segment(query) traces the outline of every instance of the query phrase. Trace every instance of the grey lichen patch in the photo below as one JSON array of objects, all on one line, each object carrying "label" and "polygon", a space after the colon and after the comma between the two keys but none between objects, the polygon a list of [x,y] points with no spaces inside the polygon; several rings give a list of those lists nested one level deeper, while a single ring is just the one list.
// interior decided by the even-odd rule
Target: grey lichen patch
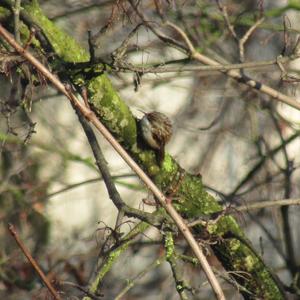
[{"label": "grey lichen patch", "polygon": [[110,107],[104,107],[103,105],[102,110],[102,115],[105,116],[106,121],[108,121],[114,123],[113,125],[112,123],[112,127],[113,127],[117,124],[115,124],[117,121],[115,117],[114,111],[113,113],[109,108]]},{"label": "grey lichen patch", "polygon": [[180,291],[184,289],[184,286],[180,284],[177,284],[176,287],[177,290]]},{"label": "grey lichen patch", "polygon": [[239,250],[241,245],[241,242],[239,240],[235,239],[230,239],[229,246],[232,252],[235,252]]},{"label": "grey lichen patch", "polygon": [[245,257],[245,265],[247,269],[249,272],[253,270],[255,263],[255,257],[252,256],[254,255],[249,255]]},{"label": "grey lichen patch", "polygon": [[76,85],[81,87],[85,85],[86,80],[85,79],[84,74],[80,73],[79,74],[73,75],[72,76],[72,82]]},{"label": "grey lichen patch", "polygon": [[165,236],[165,244],[166,254],[166,258],[168,259],[172,258],[175,249],[174,248],[174,242],[172,234],[169,232],[167,232]]},{"label": "grey lichen patch", "polygon": [[129,150],[131,150],[129,151],[135,155],[136,155],[140,152],[140,148],[139,150],[137,143],[135,142],[131,147]]},{"label": "grey lichen patch", "polygon": [[124,119],[120,121],[120,126],[123,127],[129,126],[128,125],[128,120],[126,119]]},{"label": "grey lichen patch", "polygon": [[218,228],[218,224],[217,224],[213,222],[209,222],[209,220],[206,226],[206,230],[211,234],[215,234],[217,232]]}]

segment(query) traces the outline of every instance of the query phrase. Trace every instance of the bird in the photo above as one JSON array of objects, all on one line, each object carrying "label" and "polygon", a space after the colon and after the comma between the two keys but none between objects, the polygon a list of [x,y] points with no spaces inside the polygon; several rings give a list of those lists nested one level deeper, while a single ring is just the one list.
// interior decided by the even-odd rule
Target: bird
[{"label": "bird", "polygon": [[156,151],[156,158],[160,166],[164,160],[165,152],[165,145],[170,141],[172,134],[172,124],[169,118],[165,114],[155,111],[151,111],[153,112],[145,113],[141,120],[139,121],[142,137],[145,143],[152,149]]}]

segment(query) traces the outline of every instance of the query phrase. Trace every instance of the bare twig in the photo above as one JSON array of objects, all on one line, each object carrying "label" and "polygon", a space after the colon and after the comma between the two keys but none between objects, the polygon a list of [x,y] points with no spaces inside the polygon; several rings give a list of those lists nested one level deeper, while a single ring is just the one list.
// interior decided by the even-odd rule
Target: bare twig
[{"label": "bare twig", "polygon": [[[221,71],[231,77],[238,81],[243,83],[257,90],[270,96],[274,99],[289,105],[299,110],[300,110],[300,103],[294,98],[286,95],[264,84],[244,75],[240,71],[234,70],[227,71]],[[173,23],[167,22],[167,24],[173,28],[182,38],[186,42],[191,58],[196,60],[207,65],[216,66],[220,66],[220,63],[196,51],[193,45],[183,30]]]},{"label": "bare twig", "polygon": [[103,295],[97,296],[92,293],[87,289],[78,284],[72,282],[64,281],[59,283],[62,285],[66,285],[69,286],[74,287],[81,291],[92,299],[95,300],[103,300]]},{"label": "bare twig", "polygon": [[[179,43],[173,39],[160,32],[157,28],[154,28],[150,22],[146,20],[145,16],[143,14],[134,3],[132,0],[128,0],[140,18],[147,27],[161,40],[166,43],[183,52],[188,54],[190,58],[200,62],[206,65],[215,66],[220,66],[221,64],[217,61],[198,52],[185,32],[178,26],[168,21],[165,24],[171,27],[180,35],[184,42],[185,42],[186,46]],[[270,96],[274,99],[289,105],[299,110],[300,110],[300,103],[294,98],[286,95],[268,86],[249,77],[244,75],[243,72],[236,70],[220,71],[224,73],[237,81],[247,85],[250,87]],[[250,31],[250,35],[252,32],[258,25],[256,25]],[[293,52],[298,55],[298,51]],[[257,22],[262,22],[261,19]]]},{"label": "bare twig", "polygon": [[[293,277],[297,272],[297,265],[295,253],[294,241],[292,233],[292,229],[291,222],[289,215],[289,206],[281,206],[280,211],[281,211],[282,229],[282,239],[285,243],[285,247],[287,254],[287,265]],[[285,180],[284,189],[285,191],[284,196],[286,199],[290,198],[292,189],[292,183],[291,183],[293,171],[295,170],[293,164],[293,160],[290,159],[289,156],[286,145],[284,143],[284,139],[280,125],[278,120],[271,109],[269,109],[269,112],[281,142],[284,146],[282,147],[282,151],[284,158],[285,164],[285,168],[279,167],[284,175]]]},{"label": "bare twig", "polygon": [[265,162],[269,159],[273,157],[286,145],[287,145],[297,138],[299,137],[300,133],[299,131],[297,131],[292,135],[290,136],[277,146],[269,150],[265,155],[261,156],[261,158],[245,176],[237,185],[230,194],[230,198],[236,194],[244,185],[250,181],[253,177],[263,166]]},{"label": "bare twig", "polygon": [[148,21],[138,7],[139,6],[135,4],[133,0],[128,0],[128,1],[131,5],[135,11],[136,13],[140,18],[145,26],[146,26],[162,41],[174,47],[178,50],[182,52],[186,53],[186,50],[184,46],[179,43],[178,42],[178,41],[166,35],[159,30],[153,26],[153,22]]},{"label": "bare twig", "polygon": [[8,229],[11,234],[22,251],[28,260],[48,289],[53,296],[55,300],[59,300],[61,299],[57,292],[49,281],[48,279],[41,269],[36,261],[31,255],[29,251],[22,241],[19,237],[13,224],[8,224]]},{"label": "bare twig", "polygon": [[[48,194],[45,196],[47,199],[62,193],[86,184],[94,183],[95,182],[101,181],[104,179],[102,178],[98,176],[98,177],[90,179],[76,183],[68,185],[67,186],[63,188]],[[122,174],[124,175],[112,176],[113,181],[114,180],[121,178],[133,177],[136,175],[132,174]]]},{"label": "bare twig", "polygon": [[174,29],[181,37],[184,41],[191,55],[196,52],[196,50],[194,46],[188,37],[182,29],[178,26],[171,22],[167,21],[166,20],[165,25],[170,27]]},{"label": "bare twig", "polygon": [[0,25],[0,35],[18,52],[25,58],[42,74],[62,93],[66,96],[75,107],[95,126],[125,161],[140,178],[151,192],[156,196],[160,203],[165,209],[174,221],[196,256],[199,260],[202,267],[215,294],[218,299],[226,299],[220,285],[200,247],[182,218],[178,213],[171,203],[152,181],[129,155],[100,121],[97,117],[94,112],[89,109],[79,101],[73,93],[66,89],[65,85],[42,64],[32,55],[21,47],[6,30],[3,26]]},{"label": "bare twig", "polygon": [[281,199],[283,200],[265,201],[260,201],[253,203],[245,205],[239,206],[234,206],[233,209],[241,212],[253,210],[260,209],[275,207],[287,206],[296,205],[300,205],[300,199]]},{"label": "bare twig", "polygon": [[227,12],[227,8],[226,6],[222,4],[221,0],[216,0],[217,4],[223,16],[225,22],[229,31],[233,37],[237,40],[238,40],[238,38],[233,25],[231,23],[229,19],[228,13]]},{"label": "bare twig", "polygon": [[139,29],[142,24],[138,24],[128,35],[122,42],[122,43],[118,48],[113,51],[112,56],[114,63],[118,63],[118,61],[122,60],[125,55],[126,52],[130,41],[135,34]]},{"label": "bare twig", "polygon": [[21,4],[21,0],[15,0],[15,4],[13,8],[14,20],[14,30],[15,38],[18,43],[20,43],[20,14]]},{"label": "bare twig", "polygon": [[275,66],[280,64],[280,66],[290,61],[292,59],[289,57],[284,57],[280,56],[275,59],[266,61],[257,61],[235,64],[223,64],[207,66],[200,65],[174,66],[166,67],[170,64],[168,62],[164,63],[156,64],[150,66],[122,65],[117,67],[118,72],[137,72],[143,74],[152,73],[156,74],[161,73],[193,72],[220,71],[224,72],[228,70],[237,69],[256,69],[256,72],[260,68],[271,66]]},{"label": "bare twig", "polygon": [[239,50],[240,62],[245,62],[244,46],[247,41],[249,38],[253,33],[258,26],[264,21],[264,17],[262,17],[253,24],[247,31],[240,40],[238,36],[235,31],[234,27],[231,23],[227,12],[227,7],[221,3],[221,0],[216,0],[217,4],[222,14],[229,31],[237,42],[238,42]]},{"label": "bare twig", "polygon": [[239,39],[239,49],[240,61],[242,62],[246,61],[245,60],[244,46],[247,41],[254,32],[257,27],[266,19],[262,18],[258,20],[247,30],[247,31],[241,39]]},{"label": "bare twig", "polygon": [[291,25],[291,23],[287,15],[284,15],[283,18],[284,35],[284,46],[281,53],[283,55],[285,55],[290,45],[290,41],[288,29],[290,29]]},{"label": "bare twig", "polygon": [[[300,205],[300,199],[284,199],[280,200],[276,200],[270,201],[271,200],[264,201],[260,201],[245,205],[237,206],[229,206],[228,209],[231,212],[246,212],[251,210],[255,210],[268,208],[277,207],[282,207],[296,205]],[[207,226],[209,224],[214,224],[219,220],[222,215],[226,214],[226,207],[221,214],[217,216],[216,220],[211,220],[207,221],[207,220],[198,219],[188,224],[191,228],[197,225]]]},{"label": "bare twig", "polygon": [[154,261],[149,265],[142,270],[144,271],[142,271],[133,278],[128,280],[127,279],[127,284],[125,288],[113,299],[116,300],[120,300],[125,298],[123,298],[129,290],[135,286],[136,282],[142,278],[148,273],[160,265],[165,259],[165,257],[160,257],[162,258],[157,259]]}]

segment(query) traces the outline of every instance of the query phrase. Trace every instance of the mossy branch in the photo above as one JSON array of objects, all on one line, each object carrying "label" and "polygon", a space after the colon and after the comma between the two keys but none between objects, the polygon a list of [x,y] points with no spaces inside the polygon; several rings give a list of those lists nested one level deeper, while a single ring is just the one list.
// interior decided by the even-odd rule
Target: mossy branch
[{"label": "mossy branch", "polygon": [[[137,121],[126,104],[120,97],[105,73],[101,73],[89,79],[83,78],[81,85],[87,89],[90,105],[101,120],[134,159],[142,166],[145,171],[153,180],[173,201],[175,207],[186,219],[203,216],[210,219],[212,215],[222,212],[222,208],[215,198],[208,194],[203,187],[200,177],[186,172],[181,168],[171,156],[167,154],[161,168],[157,165],[154,152],[146,149],[140,143],[137,125]],[[217,222],[208,222],[206,227],[195,230],[195,233],[205,229],[217,241],[213,248],[218,258],[226,269],[232,271],[245,271],[250,276],[246,279],[237,276],[236,280],[247,287],[250,292],[258,297],[265,299],[284,299],[283,293],[273,275],[256,252],[252,248],[238,224],[232,216],[224,214]],[[76,63],[89,61],[89,55],[79,44],[56,26],[44,15],[39,6],[37,1],[25,1],[21,14],[26,14],[44,33],[62,63],[71,62]],[[127,247],[123,246],[108,259],[106,271],[110,269],[112,264]],[[100,272],[92,287],[98,286],[106,272]],[[245,298],[251,298],[245,293]]]}]

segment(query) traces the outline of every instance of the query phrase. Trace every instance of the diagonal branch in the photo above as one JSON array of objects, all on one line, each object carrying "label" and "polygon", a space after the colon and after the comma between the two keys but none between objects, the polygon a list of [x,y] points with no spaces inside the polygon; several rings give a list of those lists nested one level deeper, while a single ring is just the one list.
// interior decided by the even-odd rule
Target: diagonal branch
[{"label": "diagonal branch", "polygon": [[8,224],[8,229],[10,233],[13,237],[20,248],[30,263],[46,286],[52,295],[55,300],[59,300],[61,299],[59,295],[55,289],[49,281],[47,277],[42,270],[34,258],[33,258],[28,249],[24,244],[20,238],[13,224]]},{"label": "diagonal branch", "polygon": [[[133,208],[127,205],[122,199],[114,183],[103,154],[99,144],[93,131],[87,120],[81,115],[80,111],[76,110],[81,124],[83,128],[88,139],[90,145],[92,149],[97,165],[107,189],[110,198],[116,207],[119,211],[119,215],[125,214],[130,217],[135,217],[154,225],[159,221],[158,219],[159,217],[147,212],[142,211],[138,209]],[[121,220],[117,219],[116,229],[117,231]]]},{"label": "diagonal branch", "polygon": [[76,96],[53,74],[31,54],[26,50],[22,48],[6,30],[1,24],[0,27],[0,35],[22,56],[26,59],[42,74],[54,85],[56,89],[66,96],[75,107],[84,115],[87,120],[91,122],[104,137],[113,147],[129,166],[140,178],[147,187],[152,192],[174,221],[189,245],[198,259],[212,287],[217,299],[225,299],[222,289],[205,256],[196,240],[182,218],[175,209],[171,203],[147,175],[131,157],[127,153],[95,115],[96,114],[78,100]]}]

